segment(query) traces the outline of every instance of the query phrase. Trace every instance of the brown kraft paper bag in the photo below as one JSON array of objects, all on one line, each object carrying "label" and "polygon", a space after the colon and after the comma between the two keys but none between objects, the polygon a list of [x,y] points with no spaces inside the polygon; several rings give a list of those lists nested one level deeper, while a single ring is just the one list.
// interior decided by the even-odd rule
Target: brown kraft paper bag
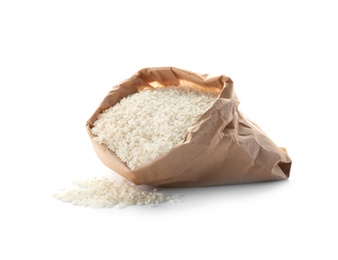
[{"label": "brown kraft paper bag", "polygon": [[[106,166],[137,185],[143,184],[161,187],[186,187],[207,186],[283,180],[289,178],[291,166],[291,160],[284,148],[280,148],[261,130],[259,126],[248,119],[238,109],[239,101],[234,91],[232,80],[226,76],[211,77],[206,74],[200,74],[172,67],[161,67],[157,68],[143,68],[130,78],[113,87],[87,122],[86,127],[97,155]],[[106,145],[94,142],[91,130],[100,113],[118,102],[124,97],[144,90],[170,86],[181,86],[194,90],[214,93],[218,97],[214,103],[188,130],[184,139],[166,154],[151,163],[131,171],[126,164],[119,159]]]}]

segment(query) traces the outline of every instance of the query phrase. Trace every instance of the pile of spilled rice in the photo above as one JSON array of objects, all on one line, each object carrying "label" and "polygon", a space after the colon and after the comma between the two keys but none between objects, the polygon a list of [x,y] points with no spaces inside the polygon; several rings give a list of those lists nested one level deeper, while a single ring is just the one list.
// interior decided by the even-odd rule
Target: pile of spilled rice
[{"label": "pile of spilled rice", "polygon": [[125,181],[114,181],[106,177],[102,177],[100,178],[94,178],[90,180],[82,181],[74,181],[74,188],[61,190],[60,192],[53,195],[56,198],[65,202],[72,203],[73,205],[90,207],[95,208],[111,208],[113,207],[124,208],[131,205],[146,205],[150,207],[154,207],[161,203],[168,202],[173,203],[177,203],[181,201],[181,195],[165,195],[162,193],[158,192],[155,187],[152,191],[148,191],[137,188],[135,184]]}]

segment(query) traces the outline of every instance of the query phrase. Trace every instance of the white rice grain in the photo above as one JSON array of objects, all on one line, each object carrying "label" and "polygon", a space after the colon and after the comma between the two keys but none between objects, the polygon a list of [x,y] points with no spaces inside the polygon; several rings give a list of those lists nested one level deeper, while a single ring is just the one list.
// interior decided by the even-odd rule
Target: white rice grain
[{"label": "white rice grain", "polygon": [[105,177],[81,181],[74,182],[74,187],[60,191],[52,196],[64,202],[72,203],[73,205],[90,207],[95,208],[110,208],[116,206],[121,209],[131,205],[149,205],[151,208],[160,203],[163,203],[172,200],[181,200],[179,195],[168,196],[156,191],[149,192],[138,188],[132,183],[125,181],[114,181]]},{"label": "white rice grain", "polygon": [[99,115],[92,129],[92,133],[96,142],[105,144],[132,170],[152,162],[168,152],[176,145],[182,141],[187,132],[189,127],[209,108],[216,98],[215,96],[193,91],[187,91],[182,88],[172,87],[150,90],[146,90],[133,94],[122,99],[118,103],[104,111]]}]

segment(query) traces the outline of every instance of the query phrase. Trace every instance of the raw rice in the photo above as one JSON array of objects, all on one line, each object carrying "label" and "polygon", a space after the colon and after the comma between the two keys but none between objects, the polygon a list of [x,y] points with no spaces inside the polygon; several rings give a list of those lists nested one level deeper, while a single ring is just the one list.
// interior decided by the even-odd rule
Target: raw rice
[{"label": "raw rice", "polygon": [[215,96],[199,92],[191,91],[176,87],[168,87],[166,88],[159,88],[152,90],[146,90],[133,94],[122,99],[118,103],[104,111],[99,115],[92,129],[92,133],[96,142],[105,144],[132,170],[150,163],[169,152],[173,147],[183,140],[190,126],[209,108],[216,98]]},{"label": "raw rice", "polygon": [[116,206],[119,208],[124,208],[130,205],[147,205],[150,207],[154,207],[161,203],[167,202],[176,203],[181,201],[180,195],[175,195],[169,196],[159,192],[155,189],[152,191],[148,191],[140,189],[132,183],[125,181],[113,181],[106,177],[102,177],[84,181],[78,181],[74,182],[75,187],[68,189],[62,190],[58,193],[54,194],[54,197],[64,202],[72,203],[73,205],[90,207],[95,208],[110,208]]}]

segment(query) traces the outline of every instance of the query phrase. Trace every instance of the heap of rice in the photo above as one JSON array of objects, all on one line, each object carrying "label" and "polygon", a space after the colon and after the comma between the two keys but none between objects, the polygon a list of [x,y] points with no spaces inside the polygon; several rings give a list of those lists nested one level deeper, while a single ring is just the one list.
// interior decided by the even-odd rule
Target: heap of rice
[{"label": "heap of rice", "polygon": [[159,192],[155,189],[152,191],[148,191],[140,189],[132,183],[125,181],[113,181],[106,177],[102,177],[84,181],[78,181],[74,182],[75,187],[62,190],[52,196],[64,202],[72,203],[73,205],[90,207],[95,208],[103,208],[107,207],[110,208],[116,206],[119,208],[124,208],[130,205],[147,205],[150,207],[154,207],[161,203],[166,202],[176,203],[181,201],[180,195],[175,195],[169,196]]},{"label": "heap of rice", "polygon": [[152,162],[168,152],[176,145],[182,141],[188,129],[212,104],[216,100],[216,96],[194,91],[189,91],[183,88],[173,87],[166,88],[159,88],[152,90],[145,90],[128,96],[120,100],[118,103],[104,111],[100,114],[92,129],[92,133],[96,142],[106,145],[132,170]]}]

